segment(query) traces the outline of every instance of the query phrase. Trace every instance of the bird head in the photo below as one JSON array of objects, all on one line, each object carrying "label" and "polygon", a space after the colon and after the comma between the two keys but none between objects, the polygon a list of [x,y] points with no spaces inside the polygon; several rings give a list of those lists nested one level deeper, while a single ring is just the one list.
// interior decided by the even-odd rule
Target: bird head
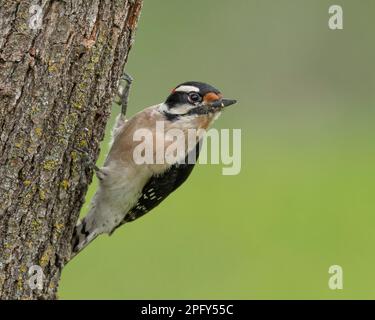
[{"label": "bird head", "polygon": [[225,99],[219,90],[208,84],[194,81],[190,81],[181,84],[174,88],[164,104],[163,111],[167,118],[171,120],[182,120],[186,117],[210,117],[218,115],[224,108],[234,104],[238,101],[230,99]]}]

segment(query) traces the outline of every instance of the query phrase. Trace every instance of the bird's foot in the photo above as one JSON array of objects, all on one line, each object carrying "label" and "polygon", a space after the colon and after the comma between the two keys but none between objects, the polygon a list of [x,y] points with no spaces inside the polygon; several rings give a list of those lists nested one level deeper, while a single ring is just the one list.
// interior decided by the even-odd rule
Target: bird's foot
[{"label": "bird's foot", "polygon": [[74,148],[76,151],[80,152],[84,166],[94,171],[96,175],[99,180],[103,180],[105,178],[106,174],[105,172],[98,167],[96,165],[92,158],[89,155],[89,153],[87,149],[81,148],[76,148],[78,147]]},{"label": "bird's foot", "polygon": [[129,94],[131,86],[133,79],[130,75],[125,72],[121,75],[118,92],[118,96],[119,98],[117,102],[120,104],[122,117],[125,118],[127,111],[128,104],[129,100]]}]

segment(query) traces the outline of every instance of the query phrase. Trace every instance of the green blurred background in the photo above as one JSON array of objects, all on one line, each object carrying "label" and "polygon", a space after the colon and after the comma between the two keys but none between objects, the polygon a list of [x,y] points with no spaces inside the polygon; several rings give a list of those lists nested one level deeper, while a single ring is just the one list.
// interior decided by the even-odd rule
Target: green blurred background
[{"label": "green blurred background", "polygon": [[[188,182],[157,208],[143,218],[121,228],[111,237],[103,236],[98,239],[64,269],[59,296],[64,299],[235,299],[375,298],[375,77],[374,58],[375,2],[371,0],[352,1],[332,0],[234,0],[146,0],[127,70],[135,78],[129,111],[132,115],[144,107],[163,101],[176,84],[189,80],[206,81],[221,89],[227,97],[239,99],[239,103],[226,111],[216,124],[216,128],[242,128],[242,172],[236,176],[222,176],[220,165],[198,165]],[[334,32],[328,28],[328,7],[333,4],[342,5],[344,10],[344,30]],[[344,290],[333,291],[328,288],[328,268],[336,263],[344,269]],[[101,163],[106,152],[109,138],[109,133],[102,147]],[[92,196],[96,186],[94,181],[87,200]],[[113,117],[120,111],[115,106]]]}]

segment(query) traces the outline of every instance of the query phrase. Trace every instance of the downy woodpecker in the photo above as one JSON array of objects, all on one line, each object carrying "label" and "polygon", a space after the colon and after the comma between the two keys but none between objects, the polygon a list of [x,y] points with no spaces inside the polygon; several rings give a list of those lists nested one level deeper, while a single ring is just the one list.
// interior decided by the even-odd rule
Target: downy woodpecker
[{"label": "downy woodpecker", "polygon": [[[100,183],[91,203],[90,210],[81,223],[76,226],[72,241],[72,257],[99,235],[104,233],[111,234],[115,229],[124,224],[135,220],[147,213],[159,204],[170,194],[185,182],[195,165],[186,160],[194,150],[195,158],[199,155],[201,139],[197,136],[193,148],[187,148],[182,158],[174,163],[152,163],[136,164],[133,154],[139,142],[134,141],[135,132],[139,129],[145,129],[151,131],[154,144],[153,155],[160,151],[164,152],[171,143],[170,139],[165,135],[158,134],[155,129],[157,122],[163,122],[165,133],[172,129],[181,130],[186,137],[189,129],[206,130],[221,113],[222,109],[235,103],[235,100],[224,99],[221,93],[210,85],[201,82],[191,81],[177,86],[163,103],[145,109],[128,120],[124,119],[127,104],[125,100],[125,108],[118,118],[113,131],[112,145],[103,167],[99,169],[95,167],[96,174]],[[158,146],[162,146],[163,150],[155,150]],[[128,92],[124,94],[127,101]]]}]

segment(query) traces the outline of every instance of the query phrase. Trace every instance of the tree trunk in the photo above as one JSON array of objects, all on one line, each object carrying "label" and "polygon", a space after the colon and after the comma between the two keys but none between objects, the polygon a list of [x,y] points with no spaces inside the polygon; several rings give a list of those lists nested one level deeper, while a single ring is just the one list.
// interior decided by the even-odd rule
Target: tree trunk
[{"label": "tree trunk", "polygon": [[55,299],[62,268],[70,256],[70,242],[88,186],[92,178],[92,170],[85,165],[83,154],[78,150],[87,149],[90,157],[95,161],[99,152],[99,144],[103,137],[113,98],[116,93],[119,80],[132,43],[143,0],[42,0],[38,1],[0,0],[0,299]]}]

